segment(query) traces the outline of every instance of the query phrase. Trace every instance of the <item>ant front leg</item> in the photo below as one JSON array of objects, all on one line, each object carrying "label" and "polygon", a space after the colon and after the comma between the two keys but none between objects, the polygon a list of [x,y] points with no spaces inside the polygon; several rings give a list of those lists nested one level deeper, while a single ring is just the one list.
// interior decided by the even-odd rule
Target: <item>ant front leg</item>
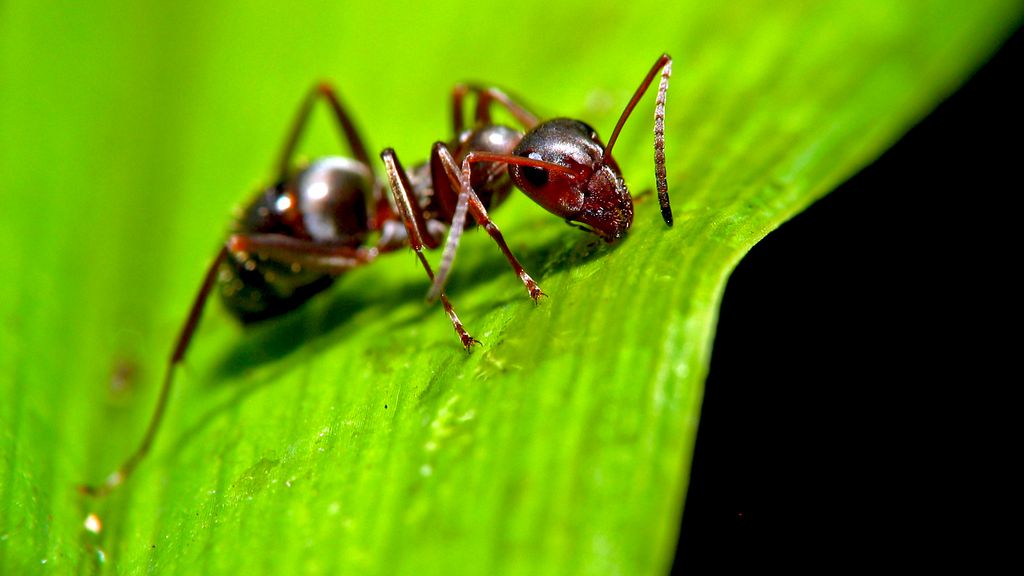
[{"label": "ant front leg", "polygon": [[[503,162],[508,156],[471,152],[464,158],[461,170],[448,149],[443,143],[436,143],[432,152],[432,165],[434,158],[438,159],[443,167],[452,186],[460,191],[438,273],[428,293],[428,299],[436,298],[442,291],[454,261],[455,253],[465,225],[465,219],[467,210],[478,224],[484,228],[498,246],[527,290],[534,301],[545,295],[539,286],[525,270],[510,250],[498,227],[490,218],[485,207],[470,185],[471,163],[492,161],[496,158]],[[565,170],[562,166],[557,168]]]},{"label": "ant front leg", "polygon": [[159,428],[166,410],[173,385],[173,377],[175,370],[182,361],[193,336],[210,293],[216,282],[220,266],[228,255],[227,246],[220,249],[207,270],[202,283],[179,335],[165,370],[163,381],[155,409],[143,438],[136,450],[100,485],[81,485],[78,490],[85,494],[101,497],[106,495],[125,481],[143,458],[148,454]]},{"label": "ant front leg", "polygon": [[452,94],[454,136],[458,136],[464,130],[464,100],[466,95],[471,92],[476,94],[477,101],[474,116],[475,125],[479,126],[492,124],[490,112],[490,107],[493,102],[499,103],[518,120],[527,131],[538,125],[538,118],[499,89],[491,87],[487,88],[481,86],[469,84],[459,84],[454,87]]},{"label": "ant front leg", "polygon": [[[407,232],[410,244],[424,268],[429,279],[433,282],[436,277],[423,252],[424,247],[435,248],[439,245],[431,235],[425,234],[426,224],[422,210],[412,193],[413,188],[403,167],[393,149],[387,148],[381,152],[393,197]],[[449,317],[465,349],[469,351],[473,345],[480,342],[468,334],[445,294],[440,291],[439,296],[445,311]]]}]

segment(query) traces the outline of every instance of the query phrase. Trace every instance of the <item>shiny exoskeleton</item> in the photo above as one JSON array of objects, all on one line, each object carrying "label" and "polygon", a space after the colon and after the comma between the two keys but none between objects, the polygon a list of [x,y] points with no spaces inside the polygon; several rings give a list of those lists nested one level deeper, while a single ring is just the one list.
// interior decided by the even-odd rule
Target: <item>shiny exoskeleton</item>
[{"label": "shiny exoskeleton", "polygon": [[[184,358],[210,293],[217,284],[227,308],[244,322],[254,322],[289,312],[332,284],[342,273],[372,262],[380,255],[411,245],[432,282],[428,297],[440,300],[466,350],[478,342],[464,328],[443,290],[463,229],[474,222],[489,232],[535,301],[544,294],[515,258],[487,211],[501,203],[515,186],[552,213],[611,242],[621,238],[633,223],[633,202],[611,150],[623,125],[660,70],[661,76],[655,111],[655,155],[656,177],[663,218],[672,225],[664,166],[664,107],[672,59],[663,54],[651,69],[624,110],[606,147],[591,127],[579,121],[561,118],[543,122],[497,89],[460,85],[452,92],[454,141],[435,144],[429,161],[406,173],[392,149],[382,151],[393,201],[389,203],[375,177],[362,140],[334,90],[326,84],[315,86],[303,103],[280,156],[274,183],[254,196],[235,222],[232,233],[210,264],[168,361],[156,408],[140,445],[101,485],[80,487],[85,494],[104,495],[123,483],[149,451],[167,406],[175,370]],[[354,158],[325,156],[295,171],[292,157],[314,102],[321,97],[329,104]],[[523,125],[527,132],[492,123],[490,109],[494,102],[503,106]],[[464,130],[463,100],[469,93],[477,95],[473,127]],[[445,250],[436,277],[422,251],[445,244]]]},{"label": "shiny exoskeleton", "polygon": [[[381,154],[392,191],[407,230],[411,246],[417,251],[432,283],[427,298],[440,297],[453,263],[458,242],[467,223],[467,213],[491,236],[535,301],[544,294],[513,254],[487,211],[507,196],[514,185],[546,210],[610,243],[623,237],[633,222],[633,201],[611,151],[624,124],[657,75],[661,73],[655,108],[655,174],[662,216],[668,226],[673,222],[666,181],[664,151],[664,109],[672,60],[666,53],[658,58],[623,111],[606,147],[592,127],[578,120],[559,118],[543,122],[497,89],[465,85],[456,87],[453,96],[453,126],[458,139],[451,143],[435,143],[428,162],[406,173],[393,149],[385,149]],[[523,127],[526,133],[492,123],[490,108],[493,103],[502,104]],[[463,131],[463,98],[471,92],[477,95],[474,127]],[[444,240],[445,250],[436,276],[422,255],[423,248],[437,248]],[[467,349],[475,342],[459,325],[449,303],[444,305]]]},{"label": "shiny exoskeleton", "polygon": [[[373,174],[364,163],[344,157],[328,157],[316,160],[293,177],[278,183],[257,196],[244,210],[235,225],[235,242],[252,242],[254,237],[266,240],[278,236],[326,247],[356,249],[364,245],[370,232],[368,199],[372,198],[375,185]],[[338,270],[321,265],[302,264],[301,259],[269,258],[258,252],[235,251],[225,260],[220,273],[220,291],[227,308],[245,322],[253,322],[285,313],[297,307],[332,283]]]},{"label": "shiny exoskeleton", "polygon": [[[335,91],[327,84],[316,85],[304,100],[281,154],[273,184],[255,195],[235,221],[232,233],[211,262],[174,347],[166,369],[157,405],[141,443],[125,462],[100,485],[80,487],[85,494],[104,495],[122,483],[149,451],[166,409],[176,367],[182,362],[212,288],[218,285],[226,307],[245,323],[281,315],[297,307],[326,288],[342,273],[373,261],[379,254],[405,247],[405,233],[372,170],[365,146]],[[293,155],[315,100],[323,98],[329,105],[354,157],[323,157],[297,170],[293,168]],[[380,233],[376,245],[366,245],[370,235]]]}]

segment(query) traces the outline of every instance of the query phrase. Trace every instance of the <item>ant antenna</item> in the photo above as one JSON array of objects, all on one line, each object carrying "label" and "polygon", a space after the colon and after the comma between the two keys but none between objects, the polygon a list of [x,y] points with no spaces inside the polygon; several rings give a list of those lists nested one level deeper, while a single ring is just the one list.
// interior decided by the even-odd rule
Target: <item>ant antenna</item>
[{"label": "ant antenna", "polygon": [[648,73],[636,91],[620,117],[604,151],[602,160],[605,164],[611,160],[611,152],[620,132],[631,113],[652,82],[660,69],[661,75],[656,101],[654,130],[655,136],[655,172],[659,201],[663,218],[668,226],[672,226],[673,218],[669,199],[665,164],[664,143],[664,111],[669,79],[671,75],[672,59],[668,54],[662,54]]}]

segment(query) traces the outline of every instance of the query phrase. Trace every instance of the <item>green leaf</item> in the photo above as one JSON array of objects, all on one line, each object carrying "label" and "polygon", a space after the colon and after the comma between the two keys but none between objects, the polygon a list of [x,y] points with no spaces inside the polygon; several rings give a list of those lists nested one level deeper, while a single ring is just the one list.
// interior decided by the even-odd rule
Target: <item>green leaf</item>
[{"label": "green leaf", "polygon": [[[590,3],[519,2],[492,8],[443,1],[417,6],[258,3],[177,5],[100,2],[83,7],[0,4],[0,174],[4,174],[0,250],[0,573],[25,573],[42,565],[64,572],[173,573],[657,573],[666,571],[673,554],[719,301],[730,270],[759,239],[868,163],[961,82],[1022,19],[1020,2],[750,2],[715,8],[637,2],[606,10]],[[148,420],[166,358],[207,264],[227,228],[230,211],[265,179],[302,95],[319,78],[333,79],[375,149],[393,145],[408,164],[425,158],[434,140],[449,138],[449,89],[457,81],[476,80],[506,87],[543,115],[579,116],[605,135],[653,60],[665,50],[676,58],[667,106],[666,153],[677,224],[667,230],[651,194],[641,194],[631,234],[614,246],[573,230],[517,194],[494,213],[513,250],[550,297],[534,306],[486,234],[465,236],[448,292],[468,329],[485,344],[465,354],[440,308],[423,303],[428,281],[412,254],[391,255],[351,274],[293,314],[242,331],[217,302],[205,312],[153,453],[124,486],[103,500],[80,497],[74,486],[103,479],[137,443]],[[647,96],[621,137],[615,153],[634,193],[653,189],[650,116],[654,97]],[[319,110],[302,151],[311,157],[339,152],[327,115]],[[82,524],[90,513],[103,522],[98,534]]]}]

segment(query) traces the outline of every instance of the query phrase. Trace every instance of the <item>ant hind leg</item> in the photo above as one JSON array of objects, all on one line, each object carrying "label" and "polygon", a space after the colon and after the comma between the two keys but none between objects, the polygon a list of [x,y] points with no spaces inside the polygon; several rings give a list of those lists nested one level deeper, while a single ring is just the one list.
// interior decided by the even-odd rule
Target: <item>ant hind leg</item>
[{"label": "ant hind leg", "polygon": [[527,131],[538,125],[539,120],[536,116],[499,89],[472,84],[458,84],[453,88],[452,95],[453,129],[456,137],[464,130],[464,100],[466,95],[471,92],[476,94],[477,100],[474,115],[474,121],[476,125],[487,125],[492,124],[490,110],[492,103],[496,102],[501,105],[518,120]]},{"label": "ant hind leg", "polygon": [[339,129],[344,136],[356,160],[367,166],[371,165],[367,149],[354,123],[342,103],[335,89],[328,83],[322,82],[312,88],[303,101],[290,129],[279,157],[277,174],[279,182],[285,180],[291,168],[292,159],[299,140],[307,124],[314,101],[318,98],[324,98],[330,107],[338,124]]},{"label": "ant hind leg", "polygon": [[203,310],[217,278],[220,266],[229,253],[226,246],[220,249],[208,269],[185,322],[182,327],[166,368],[157,403],[142,441],[131,455],[100,485],[81,485],[78,490],[84,494],[100,497],[104,496],[116,488],[126,480],[149,451],[158,431],[167,407],[174,380],[174,372],[183,359],[197,327]]}]

